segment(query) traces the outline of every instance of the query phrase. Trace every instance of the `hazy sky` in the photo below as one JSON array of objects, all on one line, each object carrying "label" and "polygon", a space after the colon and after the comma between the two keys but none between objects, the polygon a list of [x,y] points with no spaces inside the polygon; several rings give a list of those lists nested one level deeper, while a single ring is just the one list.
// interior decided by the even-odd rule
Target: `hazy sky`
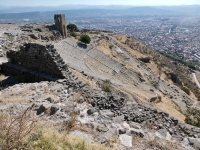
[{"label": "hazy sky", "polygon": [[111,4],[118,5],[155,5],[187,5],[196,4],[200,4],[200,0],[0,0],[0,5],[15,6],[42,6],[40,5],[47,6],[54,6],[68,4],[81,4],[98,5],[107,5]]}]

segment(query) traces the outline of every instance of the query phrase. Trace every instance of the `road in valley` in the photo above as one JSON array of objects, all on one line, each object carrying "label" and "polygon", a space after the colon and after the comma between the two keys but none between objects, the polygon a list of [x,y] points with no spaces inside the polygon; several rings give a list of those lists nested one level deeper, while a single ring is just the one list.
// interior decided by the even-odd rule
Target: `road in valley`
[{"label": "road in valley", "polygon": [[196,76],[196,74],[194,73],[192,73],[194,79],[197,86],[200,88],[200,84],[197,79]]}]

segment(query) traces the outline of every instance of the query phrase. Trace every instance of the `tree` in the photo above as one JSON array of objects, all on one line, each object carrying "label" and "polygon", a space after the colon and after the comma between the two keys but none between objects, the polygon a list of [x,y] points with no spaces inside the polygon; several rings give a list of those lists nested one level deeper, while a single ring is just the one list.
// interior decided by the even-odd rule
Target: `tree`
[{"label": "tree", "polygon": [[74,24],[69,24],[68,23],[67,28],[70,32],[75,32],[79,31],[76,25]]},{"label": "tree", "polygon": [[91,40],[89,36],[85,34],[82,34],[80,37],[80,41],[86,44],[89,44]]}]

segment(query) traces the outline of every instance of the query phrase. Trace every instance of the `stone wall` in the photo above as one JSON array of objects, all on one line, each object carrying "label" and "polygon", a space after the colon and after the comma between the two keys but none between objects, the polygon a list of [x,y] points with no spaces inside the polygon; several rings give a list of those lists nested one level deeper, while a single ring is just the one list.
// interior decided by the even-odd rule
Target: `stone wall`
[{"label": "stone wall", "polygon": [[59,31],[60,31],[60,32],[64,38],[65,37],[67,36],[66,21],[65,14],[57,14],[55,15],[54,16],[54,20],[56,29]]},{"label": "stone wall", "polygon": [[48,74],[42,73],[35,71],[30,70],[19,65],[14,64],[10,63],[4,63],[1,67],[2,70],[4,74],[9,76],[12,75],[10,76],[14,76],[21,82],[32,82],[49,81],[55,81],[59,79],[59,78],[54,77]]},{"label": "stone wall", "polygon": [[25,44],[22,46],[20,51],[17,51],[11,50],[7,52],[7,56],[12,64],[20,65],[21,66],[30,70],[36,71],[41,73],[45,73],[50,75],[54,77],[63,78],[64,78],[64,76],[63,71],[67,71],[68,70],[67,66],[63,60],[57,52],[53,45],[44,45],[33,43],[27,43],[29,44]]},{"label": "stone wall", "polygon": [[64,82],[70,87],[75,90],[77,90],[83,87],[85,85],[79,79],[68,70],[68,66],[65,63],[61,57],[57,52],[53,45],[44,45],[33,43],[29,43],[22,46],[21,45],[21,50],[17,51],[11,50],[7,52],[7,57],[9,58],[10,62],[6,63],[3,63],[1,67],[1,71],[6,75],[10,76],[14,76],[21,80],[23,82],[30,82],[49,81],[54,81],[59,79],[63,79],[63,83]]}]

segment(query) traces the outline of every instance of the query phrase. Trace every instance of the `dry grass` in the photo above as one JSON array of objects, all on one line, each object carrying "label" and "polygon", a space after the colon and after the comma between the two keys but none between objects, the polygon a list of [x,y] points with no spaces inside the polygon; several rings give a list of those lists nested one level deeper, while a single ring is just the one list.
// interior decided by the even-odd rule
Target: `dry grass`
[{"label": "dry grass", "polygon": [[95,150],[114,150],[117,148],[109,148],[102,145],[89,143],[85,140],[80,138],[81,137],[76,137],[66,132],[58,132],[54,127],[48,126],[38,126],[38,127],[33,135],[35,135],[35,138],[30,141],[30,144],[33,149],[38,150],[42,150],[46,149],[51,150]]},{"label": "dry grass", "polygon": [[142,138],[136,135],[132,135],[132,139],[133,149],[161,149],[165,150],[163,149],[172,150],[184,150],[184,148],[179,144],[178,143],[165,140],[161,140],[149,139]]},{"label": "dry grass", "polygon": [[155,72],[155,73],[159,75],[160,73],[160,77],[167,81],[171,84],[173,84],[173,81],[172,81],[167,77],[163,71],[160,72],[159,68],[158,70],[158,65],[153,62],[152,62],[148,64],[148,67],[152,69],[151,70]]},{"label": "dry grass", "polygon": [[109,144],[108,142],[109,147],[114,147],[114,144],[120,144],[120,142],[118,138],[119,137],[114,136],[110,136],[112,137],[109,137]]},{"label": "dry grass", "polygon": [[147,55],[144,55],[137,51],[139,50],[131,48],[129,46],[125,44],[125,42],[127,39],[128,38],[122,35],[117,35],[115,41],[118,45],[124,48],[127,52],[131,54],[131,56],[138,58],[146,56]]},{"label": "dry grass", "polygon": [[[196,75],[198,81],[200,82],[200,71],[195,71]],[[192,75],[191,78],[193,78]]]},{"label": "dry grass", "polygon": [[73,75],[77,76],[81,81],[82,81],[86,84],[92,87],[93,88],[97,88],[98,87],[95,80],[90,78],[91,77],[85,76],[81,73],[71,68],[68,69],[73,73]]},{"label": "dry grass", "polygon": [[92,126],[91,128],[91,124],[83,124],[81,125],[77,125],[73,128],[76,130],[84,132],[90,134],[94,136],[97,136],[97,133],[93,128]]},{"label": "dry grass", "polygon": [[65,129],[68,133],[69,132],[76,126],[77,118],[77,114],[76,113],[72,113],[71,116],[70,120],[66,122],[65,123]]},{"label": "dry grass", "polygon": [[[97,144],[93,144],[86,141],[86,139],[81,139],[81,137],[76,137],[70,134],[69,134],[68,130],[74,127],[76,121],[76,117],[72,117],[69,124],[66,126],[66,130],[62,132],[60,132],[54,124],[49,124],[49,122],[41,122],[36,123],[36,120],[32,117],[30,112],[28,108],[27,110],[15,117],[11,116],[12,115],[7,116],[3,115],[0,116],[1,121],[0,124],[0,147],[4,149],[4,150],[17,149],[23,149],[46,150],[99,150],[117,150],[117,148],[115,148],[106,147],[103,145]],[[113,143],[117,140],[111,139],[112,144]],[[109,145],[111,146],[113,147],[113,145]]]},{"label": "dry grass", "polygon": [[56,91],[47,87],[44,87],[44,93],[54,95],[56,95]]},{"label": "dry grass", "polygon": [[16,103],[27,102],[27,101],[23,96],[6,93],[4,93],[0,95],[0,106],[8,103]]},{"label": "dry grass", "polygon": [[159,103],[154,104],[160,109],[165,112],[169,113],[169,115],[174,117],[178,119],[179,120],[184,122],[185,118],[185,117],[181,112],[181,110],[175,103],[168,99],[164,97],[162,97],[162,101]]},{"label": "dry grass", "polygon": [[109,40],[103,39],[98,42],[99,46],[97,46],[98,50],[102,51],[103,53],[107,55],[111,58],[121,63],[122,63],[122,61],[119,56],[117,52],[113,50],[112,49],[112,45],[107,41]]},{"label": "dry grass", "polygon": [[0,106],[5,104],[8,103],[18,103],[27,102],[27,100],[20,96],[10,97],[12,96],[7,96],[3,97],[5,96],[0,96]]},{"label": "dry grass", "polygon": [[[11,115],[5,115],[1,114],[0,119],[1,120],[0,125],[0,147],[4,149],[4,150],[8,150],[18,148],[16,149],[26,148],[26,144],[24,142],[27,136],[31,133],[34,128],[36,121],[32,116],[30,110],[31,109],[26,109],[26,110],[22,112],[17,116],[15,117]],[[9,112],[12,114],[12,111]]]},{"label": "dry grass", "polygon": [[104,79],[102,86],[102,90],[106,92],[111,92],[112,91],[111,84],[110,80],[106,79],[105,81]]},{"label": "dry grass", "polygon": [[[143,44],[136,39],[135,38],[131,38],[120,35],[117,35],[116,38],[115,42],[123,47],[128,52],[134,57],[141,57],[141,55],[148,56],[149,56],[154,63],[158,64],[158,67],[165,68],[165,69],[168,68],[170,72],[172,72],[176,74],[178,79],[182,82],[184,86],[190,89],[195,95],[199,100],[200,98],[200,89],[198,89],[196,85],[192,82],[192,78],[190,78],[189,68],[183,65],[179,64],[178,65],[174,63],[174,61],[155,51],[153,51],[148,47]],[[163,74],[163,72],[161,72],[161,76],[165,79],[166,77],[167,76]],[[180,87],[183,85],[179,85]],[[163,69],[161,70],[163,71]]]}]

